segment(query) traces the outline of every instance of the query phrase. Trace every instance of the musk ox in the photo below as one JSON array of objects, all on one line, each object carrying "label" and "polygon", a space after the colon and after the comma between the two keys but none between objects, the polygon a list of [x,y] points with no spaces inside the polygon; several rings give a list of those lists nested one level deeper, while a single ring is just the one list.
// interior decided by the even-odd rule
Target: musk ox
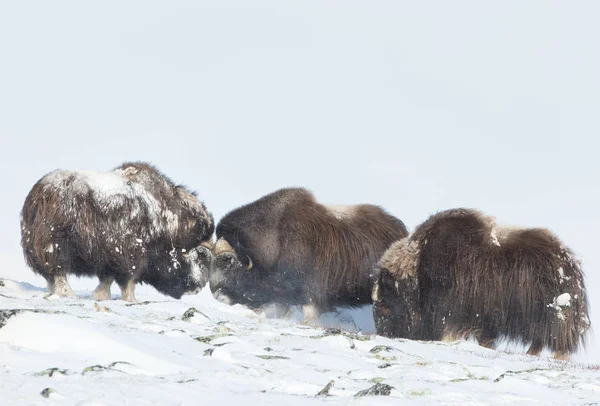
[{"label": "musk ox", "polygon": [[123,163],[110,172],[76,171],[56,170],[42,177],[33,187],[26,198],[21,214],[22,245],[26,262],[33,271],[47,279],[49,293],[61,296],[74,296],[67,280],[68,273],[80,276],[98,276],[100,283],[93,293],[94,300],[110,299],[110,286],[114,280],[120,286],[123,300],[135,302],[134,289],[137,282],[150,284],[162,293],[179,299],[184,293],[196,293],[207,281],[211,255],[209,242],[215,229],[212,216],[194,194],[182,186],[177,185],[151,165],[141,162]]},{"label": "musk ox", "polygon": [[584,343],[584,334],[589,327],[586,292],[580,263],[571,251],[550,230],[535,228],[505,228],[497,226],[493,217],[488,217],[476,210],[460,208],[437,213],[416,228],[410,236],[394,243],[382,257],[373,289],[374,313],[377,332],[385,336],[424,340],[450,340],[473,337],[483,346],[493,348],[497,339],[502,338],[529,345],[528,354],[537,355],[547,346],[559,360],[566,358]]},{"label": "musk ox", "polygon": [[289,188],[279,190],[230,212],[222,218],[217,226],[217,241],[214,247],[213,260],[209,281],[211,290],[217,299],[232,304],[241,303],[255,310],[266,304],[276,303],[288,306],[303,305],[305,322],[313,324],[320,313],[331,310],[333,306],[358,306],[370,303],[373,267],[392,242],[404,237],[408,234],[404,223],[377,206],[369,205],[341,206],[328,206],[317,203],[310,192],[301,188]]}]

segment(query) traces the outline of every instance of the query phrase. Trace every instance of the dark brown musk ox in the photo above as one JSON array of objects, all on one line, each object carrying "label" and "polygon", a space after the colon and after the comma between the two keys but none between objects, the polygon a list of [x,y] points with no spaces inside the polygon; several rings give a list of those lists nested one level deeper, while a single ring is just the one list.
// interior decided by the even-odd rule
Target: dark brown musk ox
[{"label": "dark brown musk ox", "polygon": [[393,244],[379,262],[378,276],[373,288],[374,314],[377,333],[384,336],[423,340],[451,340],[474,337],[484,346],[492,349],[500,338],[530,346],[527,354],[538,355],[547,346],[557,359],[564,359],[584,344],[585,332],[589,327],[588,308],[583,274],[580,263],[571,251],[549,230],[537,228],[513,228],[496,226],[495,219],[475,210],[459,208],[437,213],[416,228],[410,236]]},{"label": "dark brown musk ox", "polygon": [[26,261],[33,271],[47,279],[49,293],[61,296],[74,296],[67,280],[67,275],[98,276],[100,283],[93,293],[94,300],[110,299],[110,286],[114,280],[120,286],[123,300],[135,302],[134,289],[136,283],[148,283],[162,293],[177,298],[187,293],[197,293],[207,282],[211,258],[210,243],[214,229],[213,217],[195,195],[183,186],[177,185],[151,165],[143,162],[127,162],[109,172],[55,170],[42,177],[33,187],[26,198],[21,214],[21,243]]},{"label": "dark brown musk ox", "polygon": [[371,303],[372,273],[378,260],[392,242],[408,235],[405,225],[379,207],[371,205],[329,206],[318,203],[310,192],[301,188],[287,188],[276,191],[226,214],[217,225],[212,267],[209,280],[211,290],[217,299],[230,304],[242,304],[256,310],[265,305],[274,303],[286,306],[303,305],[305,323],[315,324],[320,313],[332,310],[333,306],[352,307]]}]

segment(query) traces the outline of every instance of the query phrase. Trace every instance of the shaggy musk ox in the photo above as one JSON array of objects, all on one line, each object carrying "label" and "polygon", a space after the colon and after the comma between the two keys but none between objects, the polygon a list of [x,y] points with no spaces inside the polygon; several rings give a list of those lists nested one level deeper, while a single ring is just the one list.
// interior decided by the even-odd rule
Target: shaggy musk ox
[{"label": "shaggy musk ox", "polygon": [[230,212],[217,225],[217,240],[213,252],[213,266],[210,273],[210,287],[216,299],[232,304],[239,303],[255,309],[270,303],[289,305],[303,305],[305,321],[313,323],[321,312],[328,311],[334,306],[357,306],[370,303],[373,267],[392,242],[404,237],[408,234],[403,223],[380,208],[372,205],[340,206],[328,206],[317,203],[309,191],[299,188],[289,188],[277,191]]},{"label": "shaggy musk ox", "polygon": [[454,209],[434,214],[408,237],[393,244],[379,262],[379,274],[373,288],[374,313],[377,332],[386,336],[425,340],[452,340],[471,336],[477,338],[481,345],[492,348],[497,338],[504,338],[529,345],[528,354],[538,355],[545,346],[551,349],[556,358],[566,358],[569,354],[577,351],[589,326],[586,294],[580,263],[569,249],[550,231],[543,229],[522,229],[497,227],[493,218],[474,210]]},{"label": "shaggy musk ox", "polygon": [[62,296],[74,296],[67,280],[68,273],[80,276],[97,276],[101,282],[93,294],[94,300],[110,299],[110,286],[114,280],[121,288],[123,300],[135,301],[134,292],[135,284],[139,282],[148,283],[163,293],[179,299],[184,293],[195,293],[207,282],[211,256],[209,241],[214,230],[214,220],[203,204],[183,186],[178,186],[154,167],[144,162],[123,163],[111,172],[73,171],[57,170],[46,175],[37,182],[27,196],[21,214],[22,245],[26,261],[33,271],[46,279],[50,293]]}]

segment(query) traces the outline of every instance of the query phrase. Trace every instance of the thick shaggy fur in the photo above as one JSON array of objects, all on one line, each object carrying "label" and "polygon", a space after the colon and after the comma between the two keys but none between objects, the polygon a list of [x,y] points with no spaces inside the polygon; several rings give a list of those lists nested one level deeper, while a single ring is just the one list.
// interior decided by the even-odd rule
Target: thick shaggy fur
[{"label": "thick shaggy fur", "polygon": [[466,209],[453,209],[433,215],[408,237],[392,245],[379,262],[379,276],[373,290],[374,314],[378,333],[387,336],[427,340],[451,339],[475,336],[483,346],[493,347],[496,339],[502,337],[530,345],[528,353],[537,355],[545,347],[551,349],[559,359],[577,351],[589,326],[587,303],[583,272],[573,254],[556,236],[546,229],[529,229],[499,228],[492,217],[487,217],[478,211]]},{"label": "thick shaggy fur", "polygon": [[164,294],[179,298],[182,294],[199,290],[207,281],[211,256],[210,249],[198,247],[210,239],[214,230],[214,220],[203,204],[183,186],[178,186],[152,166],[141,161],[123,164],[111,172],[73,171],[57,170],[46,175],[35,184],[26,199],[21,213],[22,245],[26,261],[31,268],[46,279],[51,293],[68,296],[73,294],[66,280],[66,275],[97,276],[101,282],[94,295],[98,299],[110,299],[110,286],[114,279],[121,287],[124,300],[134,300],[133,289],[137,282],[148,283]]},{"label": "thick shaggy fur", "polygon": [[216,298],[231,303],[241,303],[255,309],[272,302],[289,305],[304,305],[312,307],[311,311],[315,314],[329,310],[334,306],[356,306],[370,303],[373,267],[392,242],[404,237],[408,234],[403,223],[380,208],[372,205],[340,206],[330,207],[317,203],[309,191],[299,188],[280,189],[251,203],[230,212],[217,225],[217,242],[214,253],[214,262],[210,278],[210,287]]}]

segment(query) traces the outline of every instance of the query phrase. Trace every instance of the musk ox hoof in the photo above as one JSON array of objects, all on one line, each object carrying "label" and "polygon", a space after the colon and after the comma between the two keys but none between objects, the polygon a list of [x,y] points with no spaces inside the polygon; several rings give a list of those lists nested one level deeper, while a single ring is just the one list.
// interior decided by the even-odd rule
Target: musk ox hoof
[{"label": "musk ox hoof", "polygon": [[106,300],[110,300],[111,298],[110,290],[107,291],[103,289],[100,289],[100,291],[97,287],[93,292],[91,297],[95,300],[99,301]]},{"label": "musk ox hoof", "polygon": [[100,278],[100,282],[92,294],[92,298],[95,300],[110,300],[111,298],[110,288],[115,278],[110,277]]},{"label": "musk ox hoof", "polygon": [[62,297],[76,298],[77,297],[70,287],[66,279],[62,277],[57,277],[53,283],[49,282],[48,287],[49,294],[52,295]]},{"label": "musk ox hoof", "polygon": [[554,353],[554,358],[555,360],[568,361],[569,359],[569,354],[566,352],[560,351],[558,351]]},{"label": "musk ox hoof", "polygon": [[55,296],[67,298],[77,298],[77,297],[73,291],[69,288],[63,288],[59,289],[55,288],[51,293],[52,296]]},{"label": "musk ox hoof", "polygon": [[303,305],[302,310],[303,308],[303,315],[304,317],[301,324],[308,326],[317,328],[321,327],[320,318],[319,320],[320,312],[316,307],[312,305]]}]

